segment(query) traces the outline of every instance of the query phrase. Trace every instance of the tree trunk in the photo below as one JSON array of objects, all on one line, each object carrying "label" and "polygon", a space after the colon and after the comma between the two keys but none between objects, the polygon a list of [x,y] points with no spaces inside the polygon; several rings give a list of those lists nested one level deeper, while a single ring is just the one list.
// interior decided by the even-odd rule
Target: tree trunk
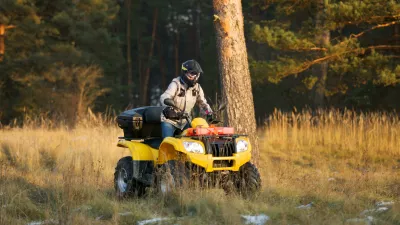
[{"label": "tree trunk", "polygon": [[196,3],[195,17],[196,19],[195,25],[196,29],[196,55],[196,60],[201,62],[201,32],[200,34],[201,28],[200,20],[201,12],[201,0],[198,0]]},{"label": "tree trunk", "polygon": [[5,50],[5,26],[4,24],[0,24],[0,62],[2,61],[4,56]]},{"label": "tree trunk", "polygon": [[157,45],[159,56],[160,71],[161,75],[161,89],[164,90],[166,89],[166,68],[165,61],[163,55],[163,49],[161,43],[161,42],[158,38],[157,41]]},{"label": "tree trunk", "polygon": [[180,68],[179,64],[180,66],[179,59],[179,32],[176,33],[175,48],[175,75],[173,76],[178,76],[180,72]]},{"label": "tree trunk", "polygon": [[[318,34],[316,38],[316,43],[322,47],[328,47],[330,43],[330,31],[325,29],[326,4],[328,4],[328,0],[318,0],[317,4],[316,27]],[[315,87],[314,100],[314,104],[315,108],[324,107],[325,103],[324,99],[325,99],[326,82],[328,73],[328,62],[323,62],[322,64],[316,65],[314,71],[317,78],[318,76],[318,80]]]},{"label": "tree trunk", "polygon": [[154,49],[154,45],[156,36],[157,23],[158,13],[158,8],[155,8],[154,11],[153,25],[152,32],[152,39],[149,53],[148,58],[148,60],[145,74],[144,75],[142,87],[143,88],[142,95],[142,105],[148,105],[149,101],[148,100],[149,84],[150,72],[152,57]]},{"label": "tree trunk", "polygon": [[221,78],[223,86],[222,91],[224,100],[227,102],[226,118],[229,125],[235,127],[236,133],[243,134],[249,134],[253,150],[253,159],[257,161],[258,157],[258,140],[256,130],[256,124],[252,91],[251,80],[248,64],[247,52],[244,35],[244,29],[241,0],[213,0],[214,14],[219,17],[215,22],[219,68]]},{"label": "tree trunk", "polygon": [[132,69],[131,50],[131,0],[126,0],[127,16],[127,29],[126,33],[127,51],[127,74],[128,90],[129,105],[133,104],[133,97],[132,88],[133,90],[132,83]]},{"label": "tree trunk", "polygon": [[[138,49],[137,53],[138,67],[138,88],[136,88],[136,91],[134,99],[139,101],[141,97],[141,93],[142,89],[141,87],[143,84],[143,78],[142,59],[142,54],[141,35],[140,24],[137,24],[137,43]],[[136,97],[137,96],[139,97]]]}]

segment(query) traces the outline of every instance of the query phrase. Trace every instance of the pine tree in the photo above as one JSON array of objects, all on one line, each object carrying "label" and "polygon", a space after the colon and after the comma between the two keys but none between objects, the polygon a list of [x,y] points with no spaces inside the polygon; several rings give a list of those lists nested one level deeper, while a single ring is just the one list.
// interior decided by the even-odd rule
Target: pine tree
[{"label": "pine tree", "polygon": [[254,155],[258,155],[258,141],[256,131],[256,124],[254,112],[254,108],[251,81],[248,65],[248,61],[244,35],[244,29],[241,0],[214,0],[214,17],[216,18],[215,25],[217,41],[217,48],[220,74],[223,85],[223,95],[227,102],[227,118],[229,125],[234,127],[238,133],[245,133],[250,135]]},{"label": "pine tree", "polygon": [[[400,82],[400,69],[398,57],[393,57],[393,51],[400,48],[397,44],[389,42],[393,35],[391,28],[399,23],[400,3],[392,0],[364,1],[355,1],[317,0],[313,1],[307,0],[301,1],[286,0],[282,1],[256,1],[254,7],[264,8],[275,15],[261,23],[255,21],[251,28],[251,39],[258,43],[267,45],[273,50],[272,59],[268,61],[256,59],[252,60],[251,68],[256,80],[262,80],[266,79],[270,82],[277,83],[286,77],[292,75],[299,75],[303,80],[304,86],[310,89],[315,89],[316,94],[314,100],[320,106],[322,97],[317,93],[322,93],[326,96],[331,96],[340,93],[346,93],[350,89],[369,83],[382,86],[395,85]],[[312,73],[310,69],[319,70],[319,73]],[[327,72],[326,81],[324,73],[323,67]],[[324,41],[315,37],[325,37]]]},{"label": "pine tree", "polygon": [[[0,38],[1,51],[0,70],[0,99],[2,111],[0,117],[0,119],[6,122],[11,118],[15,111],[14,109],[16,100],[18,96],[18,90],[21,86],[12,79],[13,74],[9,71],[14,67],[12,62],[22,58],[26,58],[27,53],[35,48],[35,43],[31,40],[34,40],[35,33],[32,32],[37,25],[38,17],[34,8],[32,5],[10,0],[8,1],[0,1],[0,22],[2,35]],[[11,26],[15,29],[5,29]]]},{"label": "pine tree", "polygon": [[[93,71],[85,74],[91,74],[93,85],[100,85],[100,87],[88,86],[89,92],[94,91],[104,94],[105,86],[115,84],[115,78],[122,60],[118,39],[112,36],[109,30],[110,25],[118,10],[116,3],[111,0],[103,0],[99,1],[91,0],[73,2],[64,0],[46,1],[4,1],[0,2],[2,24],[11,24],[16,27],[8,32],[5,44],[9,50],[5,52],[4,59],[0,64],[2,84],[6,84],[7,88],[1,90],[0,99],[8,104],[9,114],[28,112],[35,114],[48,113],[72,120],[81,113],[77,108],[84,106],[92,106],[93,100],[80,99],[79,86],[84,83],[80,77],[84,73],[77,73],[69,78],[55,71],[72,71],[77,69]],[[72,111],[76,115],[66,115],[68,111]],[[90,96],[100,96],[95,94]]]}]

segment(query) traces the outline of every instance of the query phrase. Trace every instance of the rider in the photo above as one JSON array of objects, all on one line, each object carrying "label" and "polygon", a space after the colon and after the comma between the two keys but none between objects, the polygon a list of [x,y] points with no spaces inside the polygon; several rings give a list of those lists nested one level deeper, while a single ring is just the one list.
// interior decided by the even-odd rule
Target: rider
[{"label": "rider", "polygon": [[[207,115],[207,119],[212,119],[212,110],[204,97],[204,93],[198,81],[199,77],[203,72],[198,62],[194,60],[189,60],[182,63],[181,74],[179,77],[173,79],[165,92],[160,96],[161,105],[166,106],[164,101],[167,99],[172,99],[177,107],[181,110],[189,114],[195,105],[196,104],[203,110],[202,113]],[[176,110],[171,107],[166,107],[161,116],[162,138],[173,136],[177,129],[184,130],[190,127],[190,125],[186,119],[180,119]]]}]

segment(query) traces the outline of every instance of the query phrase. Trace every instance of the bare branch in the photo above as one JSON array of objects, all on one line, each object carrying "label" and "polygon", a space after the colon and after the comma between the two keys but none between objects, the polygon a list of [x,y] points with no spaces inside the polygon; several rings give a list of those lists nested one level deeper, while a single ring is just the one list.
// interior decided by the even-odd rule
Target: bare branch
[{"label": "bare branch", "polygon": [[400,18],[400,14],[396,15],[390,16],[372,16],[371,19],[381,19],[379,18],[388,19],[395,19]]},{"label": "bare branch", "polygon": [[293,48],[281,49],[279,50],[288,51],[323,51],[325,52],[329,50],[326,48],[317,47],[313,47],[311,48]]},{"label": "bare branch", "polygon": [[16,26],[14,25],[8,25],[10,26],[6,26],[5,29],[5,30],[10,29],[16,28]]},{"label": "bare branch", "polygon": [[400,18],[400,14],[396,15],[390,16],[373,16],[368,20],[349,21],[345,21],[342,23],[349,25],[357,25],[361,23],[370,23],[368,24],[380,22],[385,19],[396,19]]},{"label": "bare branch", "polygon": [[[387,23],[383,24],[379,24],[369,29],[364,31],[357,34],[352,34],[350,35],[350,39],[356,39],[360,37],[366,33],[376,29],[382,28],[390,26],[397,24],[400,24],[400,21],[394,21]],[[346,41],[343,41],[337,44],[337,45],[341,45],[347,42],[349,40],[344,40]]]},{"label": "bare branch", "polygon": [[393,22],[383,24],[379,24],[369,29],[359,33],[355,35],[354,34],[350,35],[350,38],[358,38],[366,33],[371,31],[377,29],[390,26],[397,24],[399,24],[400,22],[400,21],[391,21]]},{"label": "bare branch", "polygon": [[379,45],[377,46],[371,46],[364,48],[353,49],[348,51],[341,52],[316,59],[312,61],[305,62],[300,66],[299,67],[285,73],[284,73],[280,75],[287,76],[293,74],[300,73],[308,69],[312,66],[326,61],[330,61],[331,60],[350,53],[356,53],[360,55],[366,54],[366,50],[373,50],[371,49],[377,50],[398,49],[400,49],[400,45]]},{"label": "bare branch", "polygon": [[327,48],[323,48],[313,47],[314,48],[310,48],[309,50],[314,51],[327,51]]},{"label": "bare branch", "polygon": [[379,49],[377,50],[382,49],[380,50],[395,49],[400,48],[400,45],[380,45],[376,46],[370,46],[366,48],[360,48],[365,50],[370,49]]}]

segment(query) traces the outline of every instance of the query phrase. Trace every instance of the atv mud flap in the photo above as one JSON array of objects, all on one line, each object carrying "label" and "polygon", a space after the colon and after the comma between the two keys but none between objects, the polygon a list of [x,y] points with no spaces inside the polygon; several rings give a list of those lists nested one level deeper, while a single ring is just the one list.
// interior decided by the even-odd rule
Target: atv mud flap
[{"label": "atv mud flap", "polygon": [[146,185],[150,186],[153,182],[154,162],[152,161],[133,161],[133,178],[138,181]]}]

